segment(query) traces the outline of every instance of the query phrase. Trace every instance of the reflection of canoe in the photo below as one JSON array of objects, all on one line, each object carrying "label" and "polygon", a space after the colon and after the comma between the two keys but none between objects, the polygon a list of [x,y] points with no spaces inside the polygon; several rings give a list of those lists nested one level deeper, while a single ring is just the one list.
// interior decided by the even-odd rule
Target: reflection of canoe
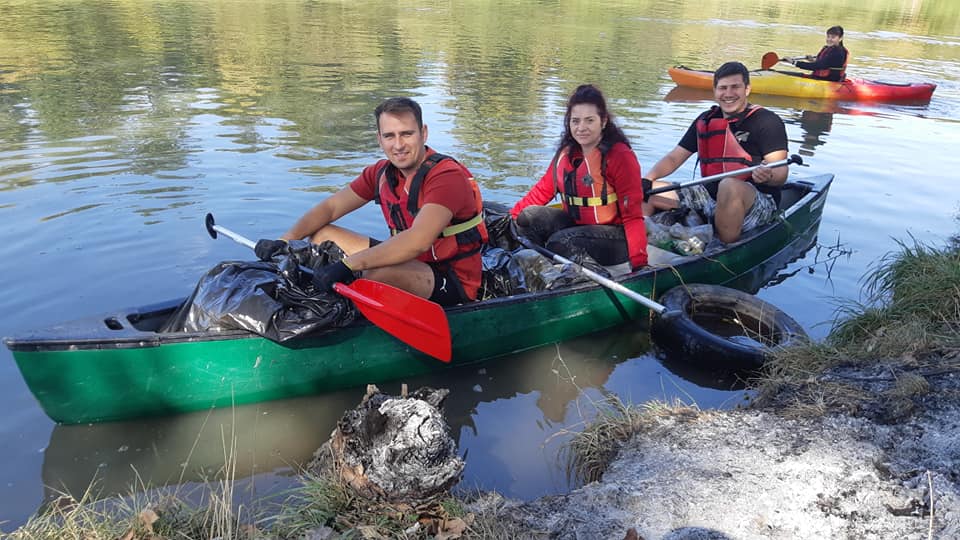
[{"label": "reflection of canoe", "polygon": [[[222,470],[229,459],[231,477],[238,481],[256,475],[271,474],[275,482],[282,476],[291,475],[325,441],[340,415],[359,401],[359,392],[339,392],[324,395],[322,401],[286,400],[245,407],[227,408],[148,420],[141,419],[101,424],[55,425],[44,453],[42,476],[45,500],[54,500],[64,492],[78,499],[88,491],[96,498],[125,494],[132,490],[207,481],[223,477]],[[322,408],[315,414],[300,414],[298,408],[307,408],[311,403]]]},{"label": "reflection of canoe", "polygon": [[[281,484],[310,460],[317,449],[327,440],[341,417],[360,402],[364,389],[350,389],[318,395],[155,418],[94,424],[55,425],[44,453],[42,472],[45,500],[53,500],[65,492],[79,499],[89,490],[97,498],[127,494],[132,490],[215,480],[227,461],[225,447],[230,451],[231,476],[237,481],[259,475],[260,481]],[[482,370],[467,366],[452,372],[405,379],[411,390],[424,386],[447,388],[450,392],[442,407],[453,437],[460,438],[463,429],[476,434],[475,420],[486,421],[477,408],[524,394],[536,394],[536,407],[511,406],[511,419],[496,418],[495,423],[502,425],[557,423],[545,436],[561,429],[571,401],[588,388],[601,388],[617,364],[650,347],[644,332],[632,332],[628,330],[595,334],[484,363]],[[399,391],[399,384],[386,384],[381,388],[387,393]],[[481,475],[486,479],[503,473],[503,468]],[[472,458],[487,450],[467,448]]]},{"label": "reflection of canoe", "polygon": [[[847,79],[841,82],[817,80],[786,72],[770,70],[752,71],[750,78],[752,93],[851,101],[867,101],[926,102],[930,100],[936,87],[934,83],[892,83],[859,79]],[[677,85],[695,88],[712,89],[713,79],[713,71],[687,69],[681,65],[668,70],[669,75]]]},{"label": "reflection of canoe", "polygon": [[[211,333],[161,333],[155,332],[183,300],[76,321],[5,340],[33,394],[50,417],[62,423],[93,422],[194,410],[313,394],[442,370],[448,366],[415,351],[370,324],[362,322],[281,345],[242,330]],[[464,365],[605,329],[648,314],[646,307],[623,299],[588,281],[565,289],[495,299],[451,308],[447,311],[453,340],[453,366]],[[809,229],[818,227],[832,174],[789,183],[783,192],[784,217],[704,256],[677,257],[669,262],[619,277],[618,281],[641,294],[653,296],[683,282],[724,284],[794,247]]]}]

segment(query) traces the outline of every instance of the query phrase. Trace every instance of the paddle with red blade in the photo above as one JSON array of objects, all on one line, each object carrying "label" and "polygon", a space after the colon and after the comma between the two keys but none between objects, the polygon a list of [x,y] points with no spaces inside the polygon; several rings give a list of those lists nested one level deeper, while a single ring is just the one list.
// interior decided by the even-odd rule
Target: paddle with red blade
[{"label": "paddle with red blade", "polygon": [[776,52],[766,52],[762,57],[761,63],[761,67],[764,71],[770,69],[777,64],[780,60]]},{"label": "paddle with red blade", "polygon": [[776,52],[771,51],[764,54],[761,60],[761,67],[764,71],[770,69],[779,62],[793,63],[796,60],[804,59],[802,60],[812,61],[814,58],[810,56],[792,57],[780,58]]},{"label": "paddle with red blade", "polygon": [[[338,293],[354,302],[359,311],[373,324],[403,342],[420,351],[446,363],[450,362],[452,354],[451,336],[446,314],[440,305],[398,288],[379,282],[363,279],[358,279],[349,285],[338,283],[334,284],[334,290]],[[216,224],[212,215],[208,213],[205,220],[207,232],[215,240],[220,233],[251,249],[255,248],[255,243],[239,234]],[[312,274],[312,269],[301,265],[300,270]]]}]

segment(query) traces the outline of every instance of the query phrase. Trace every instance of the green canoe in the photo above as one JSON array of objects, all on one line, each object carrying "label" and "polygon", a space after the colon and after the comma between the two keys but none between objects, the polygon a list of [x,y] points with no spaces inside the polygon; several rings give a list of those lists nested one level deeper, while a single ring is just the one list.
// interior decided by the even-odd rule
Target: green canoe
[{"label": "green canoe", "polygon": [[[345,328],[319,333],[282,345],[245,331],[198,333],[160,333],[156,331],[184,299],[84,319],[5,339],[27,384],[46,413],[55,421],[67,424],[97,422],[197,410],[306,395],[406,377],[461,366],[610,328],[648,315],[647,308],[588,281],[565,289],[488,300],[447,309],[453,348],[453,361],[447,365],[412,349],[364,320]],[[686,256],[615,279],[640,294],[653,297],[680,283],[739,284],[744,276],[759,268],[780,265],[804,252],[815,240],[832,174],[787,183],[782,198],[783,217],[706,256]]]}]

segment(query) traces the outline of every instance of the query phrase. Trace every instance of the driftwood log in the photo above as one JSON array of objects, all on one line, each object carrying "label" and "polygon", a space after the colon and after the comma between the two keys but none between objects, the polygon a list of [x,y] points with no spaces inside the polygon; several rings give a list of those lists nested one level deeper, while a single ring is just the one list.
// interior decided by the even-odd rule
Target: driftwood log
[{"label": "driftwood log", "polygon": [[370,384],[360,404],[343,415],[327,442],[317,452],[310,468],[322,474],[334,474],[349,485],[360,495],[372,500],[420,504],[446,493],[460,480],[466,462],[457,455],[457,448],[440,408],[449,392],[445,389],[421,388],[407,395],[393,396],[382,393],[376,386]]}]

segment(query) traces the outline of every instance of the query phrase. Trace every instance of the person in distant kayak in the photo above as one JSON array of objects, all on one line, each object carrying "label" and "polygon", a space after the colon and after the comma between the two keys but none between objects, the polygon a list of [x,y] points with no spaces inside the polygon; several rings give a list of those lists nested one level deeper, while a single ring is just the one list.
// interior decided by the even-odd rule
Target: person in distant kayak
[{"label": "person in distant kayak", "polygon": [[[643,200],[640,165],[624,133],[615,123],[600,89],[593,85],[586,84],[578,87],[569,98],[564,119],[564,131],[555,154],[543,176],[512,208],[511,215],[515,218],[519,234],[557,254],[573,259],[585,253],[603,266],[615,266],[628,262],[632,270],[647,265],[647,243],[642,204]],[[559,194],[562,207],[545,206]]]},{"label": "person in distant kayak", "polygon": [[845,72],[848,61],[849,53],[843,43],[844,29],[840,26],[833,26],[826,31],[826,44],[816,56],[810,56],[799,58],[783,59],[787,62],[801,69],[813,71],[808,76],[815,79],[834,81],[842,81],[847,77]]},{"label": "person in distant kayak", "polygon": [[647,216],[660,210],[682,207],[695,209],[712,221],[718,238],[725,243],[737,241],[742,233],[773,220],[779,203],[780,188],[787,178],[787,167],[762,167],[744,175],[737,175],[736,170],[781,160],[787,157],[788,142],[784,123],[775,113],[749,103],[750,85],[749,71],[741,62],[727,62],[715,71],[713,80],[714,94],[717,105],[700,115],[689,127],[676,147],[654,165],[644,180],[653,188],[664,187],[672,184],[658,180],[674,173],[692,154],[697,153],[702,178],[730,172],[730,176],[719,181],[661,193],[650,197],[643,207]]},{"label": "person in distant kayak", "polygon": [[[481,246],[488,240],[482,213],[482,198],[471,173],[453,158],[437,153],[426,145],[428,130],[422,119],[421,107],[410,98],[391,98],[380,104],[374,114],[377,124],[377,140],[386,157],[365,168],[355,180],[308,211],[278,240],[260,239],[254,251],[261,260],[268,260],[286,249],[286,240],[307,238],[314,243],[331,240],[347,254],[341,261],[316,268],[313,281],[320,290],[331,290],[335,282],[350,283],[360,274],[365,278],[389,284],[443,305],[452,305],[475,300],[481,279]],[[379,204],[392,235],[382,242],[332,224],[339,218],[365,205],[372,200]]]}]

